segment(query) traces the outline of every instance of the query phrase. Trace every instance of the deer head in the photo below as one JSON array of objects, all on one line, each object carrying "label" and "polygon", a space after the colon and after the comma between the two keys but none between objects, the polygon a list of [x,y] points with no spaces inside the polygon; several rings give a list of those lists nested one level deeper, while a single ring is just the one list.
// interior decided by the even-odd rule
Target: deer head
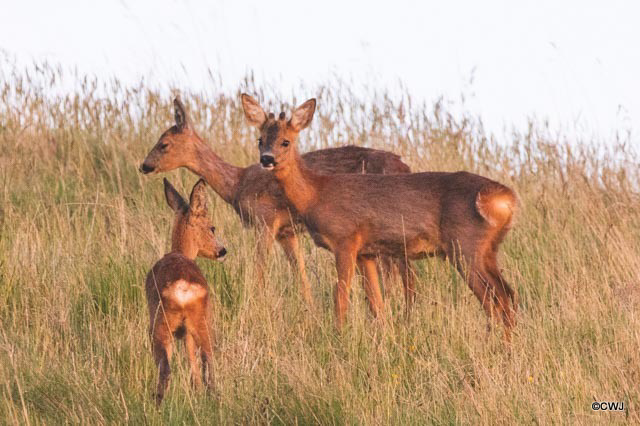
[{"label": "deer head", "polygon": [[193,186],[188,204],[165,177],[164,186],[166,201],[175,213],[174,223],[172,233],[172,251],[180,252],[189,258],[202,257],[213,259],[221,258],[226,254],[226,250],[217,240],[215,234],[215,228],[208,217],[206,186],[205,181],[201,179]]},{"label": "deer head", "polygon": [[148,154],[138,169],[144,174],[170,171],[180,167],[188,167],[194,165],[197,160],[197,145],[201,142],[195,131],[182,103],[178,98],[174,98],[174,107],[175,125],[163,133],[156,144]]},{"label": "deer head", "polygon": [[295,109],[291,117],[288,121],[284,112],[280,113],[278,119],[271,113],[267,115],[256,100],[247,94],[242,94],[242,102],[245,116],[249,124],[259,129],[260,133],[259,141],[260,161],[263,168],[276,171],[284,169],[293,161],[293,156],[299,132],[305,128],[311,123],[316,107],[316,99],[311,99]]}]

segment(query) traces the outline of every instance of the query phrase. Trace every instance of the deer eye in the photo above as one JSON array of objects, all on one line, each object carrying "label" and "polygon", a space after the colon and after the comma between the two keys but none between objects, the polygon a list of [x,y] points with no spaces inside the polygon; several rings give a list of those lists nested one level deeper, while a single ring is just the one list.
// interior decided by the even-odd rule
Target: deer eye
[{"label": "deer eye", "polygon": [[168,146],[168,143],[163,143],[158,147],[162,150],[166,150]]},{"label": "deer eye", "polygon": [[288,147],[290,143],[289,141],[285,140],[284,140],[281,145],[284,147]]},{"label": "deer eye", "polygon": [[259,145],[260,146],[264,145],[263,144],[263,142],[262,138],[260,138],[258,139]]},{"label": "deer eye", "polygon": [[215,233],[215,227],[213,226],[210,228],[212,233]]}]

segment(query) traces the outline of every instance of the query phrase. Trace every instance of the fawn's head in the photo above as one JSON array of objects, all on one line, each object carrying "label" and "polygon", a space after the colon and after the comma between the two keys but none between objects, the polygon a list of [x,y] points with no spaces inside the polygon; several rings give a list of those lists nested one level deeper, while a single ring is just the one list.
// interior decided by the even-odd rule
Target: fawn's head
[{"label": "fawn's head", "polygon": [[177,251],[189,258],[202,257],[213,259],[222,257],[226,254],[226,250],[217,240],[215,236],[215,229],[212,225],[208,215],[206,188],[204,180],[200,179],[194,186],[192,190],[189,203],[187,203],[165,177],[164,182],[164,190],[167,203],[176,212],[172,232],[172,251]]},{"label": "fawn's head", "polygon": [[249,124],[259,129],[260,133],[259,141],[260,161],[263,168],[276,171],[286,168],[294,158],[295,147],[299,132],[305,128],[311,123],[316,107],[316,99],[311,99],[295,109],[291,117],[288,121],[284,112],[280,113],[277,120],[272,112],[268,116],[256,100],[247,94],[242,94],[242,103],[245,116]]},{"label": "fawn's head", "polygon": [[181,167],[188,167],[194,164],[197,159],[197,144],[201,143],[200,139],[195,132],[193,128],[190,120],[181,101],[177,97],[174,100],[174,114],[176,124],[162,134],[157,143],[148,154],[139,168],[141,172],[146,174],[154,172],[166,172]]}]

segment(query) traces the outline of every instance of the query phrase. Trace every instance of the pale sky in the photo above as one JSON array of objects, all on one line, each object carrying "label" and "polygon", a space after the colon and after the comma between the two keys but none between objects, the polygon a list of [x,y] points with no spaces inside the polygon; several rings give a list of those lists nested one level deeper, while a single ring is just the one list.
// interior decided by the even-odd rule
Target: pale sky
[{"label": "pale sky", "polygon": [[[634,141],[640,133],[640,1],[541,0],[535,1],[368,1],[328,0],[309,2],[290,0],[246,1],[161,0],[81,1],[48,1],[22,0],[3,3],[0,48],[21,63],[44,59],[103,77],[115,76],[126,82],[137,82],[141,77],[163,88],[172,85],[211,92],[208,69],[220,74],[225,88],[233,91],[249,70],[253,70],[258,84],[276,84],[286,96],[303,83],[308,89],[337,75],[359,84],[396,90],[400,80],[416,99],[432,102],[441,96],[456,101],[463,92],[468,99],[464,108],[482,117],[487,129],[500,135],[504,126],[523,129],[528,117],[545,118],[569,131],[608,139],[615,130],[633,129]],[[299,99],[316,95],[295,90]]]}]

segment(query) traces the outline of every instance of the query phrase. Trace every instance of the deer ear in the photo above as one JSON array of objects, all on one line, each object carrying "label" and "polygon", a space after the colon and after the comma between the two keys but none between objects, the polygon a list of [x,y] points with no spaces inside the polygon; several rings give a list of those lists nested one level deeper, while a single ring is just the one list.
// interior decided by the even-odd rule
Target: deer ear
[{"label": "deer ear", "polygon": [[168,205],[176,212],[180,210],[184,210],[187,206],[185,201],[168,180],[164,177],[164,187],[165,197]]},{"label": "deer ear", "polygon": [[289,122],[290,126],[296,131],[298,132],[302,130],[308,126],[311,122],[315,111],[316,106],[316,102],[315,98],[313,98],[308,100],[300,106],[294,110],[292,117]]},{"label": "deer ear", "polygon": [[241,97],[244,113],[249,125],[256,127],[260,127],[266,120],[266,115],[264,111],[259,104],[255,99],[248,95],[243,93]]},{"label": "deer ear", "polygon": [[194,186],[191,193],[190,198],[190,209],[191,213],[200,216],[206,216],[208,212],[207,201],[206,184],[204,180],[200,179]]},{"label": "deer ear", "polygon": [[184,106],[177,96],[174,100],[174,115],[176,123],[177,128],[182,131],[183,130],[187,130],[191,129],[191,125]]}]

